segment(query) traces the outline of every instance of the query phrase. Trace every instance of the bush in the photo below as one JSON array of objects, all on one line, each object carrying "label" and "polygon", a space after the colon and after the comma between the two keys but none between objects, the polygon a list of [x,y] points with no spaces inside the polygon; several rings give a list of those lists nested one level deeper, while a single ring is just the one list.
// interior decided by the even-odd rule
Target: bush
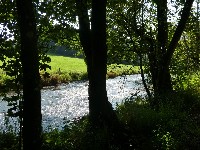
[{"label": "bush", "polygon": [[[125,101],[122,105],[118,106],[117,111],[120,121],[124,124],[131,134],[129,138],[130,144],[136,145],[136,149],[159,149],[163,150],[170,149],[199,149],[200,147],[200,100],[198,95],[192,94],[188,91],[182,91],[181,94],[177,93],[171,97],[165,98],[164,102],[159,104],[159,109],[152,109],[148,103],[148,101],[143,100],[145,99],[138,98],[134,101],[130,100]],[[163,99],[158,99],[161,101]]]},{"label": "bush", "polygon": [[1,150],[17,150],[18,148],[18,139],[17,137],[14,133],[0,132],[0,146]]},{"label": "bush", "polygon": [[43,141],[42,150],[77,150],[82,149],[81,146],[83,145],[82,140],[85,134],[85,129],[88,123],[87,119],[82,119],[78,118],[80,119],[75,119],[75,120],[71,122],[67,122],[65,127],[64,129],[60,131],[56,129],[53,130],[47,133],[44,133],[43,136]]}]

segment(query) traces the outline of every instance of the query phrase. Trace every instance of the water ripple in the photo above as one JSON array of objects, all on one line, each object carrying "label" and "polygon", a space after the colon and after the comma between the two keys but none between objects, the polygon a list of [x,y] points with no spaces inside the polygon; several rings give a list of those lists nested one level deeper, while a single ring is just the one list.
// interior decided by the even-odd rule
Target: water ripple
[{"label": "water ripple", "polygon": [[[74,82],[67,84],[63,84],[55,88],[46,88],[41,91],[42,97],[42,101],[43,129],[46,130],[54,128],[62,129],[66,120],[71,120],[74,118],[80,117],[89,113],[88,106],[88,81],[77,81],[79,82]],[[140,91],[140,95],[144,94],[143,86],[141,82],[141,78],[140,75],[132,75],[128,76],[122,77],[117,77],[113,79],[107,79],[107,87],[108,99],[112,104],[115,109],[117,103],[121,103],[124,98],[128,97],[132,94],[137,93],[135,92]],[[4,129],[5,127],[4,122],[5,124],[5,113],[8,108],[5,102],[0,102],[0,128]],[[12,125],[16,124],[16,119],[10,121]]]}]

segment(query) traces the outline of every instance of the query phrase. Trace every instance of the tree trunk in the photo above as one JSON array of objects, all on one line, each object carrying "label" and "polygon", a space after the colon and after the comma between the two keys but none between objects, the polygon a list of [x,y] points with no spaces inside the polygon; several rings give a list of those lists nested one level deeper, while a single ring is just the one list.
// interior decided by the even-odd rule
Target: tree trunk
[{"label": "tree trunk", "polygon": [[16,3],[17,4],[18,22],[20,28],[21,42],[21,47],[20,56],[22,64],[23,78],[23,101],[24,99],[23,108],[23,150],[40,150],[41,148],[41,118],[42,120],[41,111],[41,99],[40,84],[39,65],[39,61],[37,45],[36,22],[34,8],[34,6],[31,0],[27,1],[28,0],[17,0]]},{"label": "tree trunk", "polygon": [[[86,59],[88,76],[89,82],[89,87],[88,91],[89,95],[89,104],[90,120],[96,125],[100,125],[99,123],[106,120],[110,122],[116,119],[116,116],[112,108],[112,106],[108,101],[106,87],[106,82],[107,62],[107,58],[106,35],[106,1],[100,2],[92,1],[92,23],[91,21],[92,28],[92,32],[90,29],[90,24],[89,20],[87,4],[87,0],[76,0],[76,6],[78,14],[79,20],[79,35],[82,47],[85,54]],[[115,116],[115,119],[107,119],[112,116]]]},{"label": "tree trunk", "polygon": [[186,0],[186,1],[183,8],[180,21],[179,22],[174,34],[170,43],[168,47],[168,50],[164,59],[166,64],[167,65],[169,66],[174,52],[177,46],[178,42],[179,41],[184,30],[188,19],[190,15],[190,13],[194,0]]},{"label": "tree trunk", "polygon": [[107,62],[107,55],[106,34],[106,0],[101,1],[97,0],[93,0],[92,3],[92,18],[91,22],[92,28],[92,71],[91,80],[90,84],[91,84],[89,103],[90,117],[93,123],[97,125],[101,124],[102,123],[106,124],[108,126],[113,126],[118,120],[116,115],[114,111],[113,110],[112,106],[108,100],[106,88],[106,84]]},{"label": "tree trunk", "polygon": [[154,94],[157,95],[163,95],[171,93],[173,89],[171,81],[170,69],[169,69],[172,57],[179,40],[185,27],[187,21],[189,17],[191,8],[194,1],[195,0],[186,0],[184,7],[182,11],[181,18],[171,41],[168,47],[168,37],[167,16],[167,0],[159,0],[161,1],[157,1],[157,13],[158,27],[158,31],[157,42],[158,40],[156,51],[152,51],[150,52],[153,57],[150,58],[152,62],[151,63],[150,68],[152,76],[152,79],[154,87]]},{"label": "tree trunk", "polygon": [[169,70],[169,66],[167,66],[164,58],[166,54],[167,50],[168,42],[168,32],[167,13],[167,0],[159,0],[157,3],[157,14],[158,26],[157,45],[157,51],[156,53],[157,57],[157,61],[156,65],[157,69],[157,77],[155,90],[155,94],[163,94],[168,91],[172,91],[171,77],[170,74]]},{"label": "tree trunk", "polygon": [[[88,67],[88,69],[92,67],[90,67],[91,65],[92,59],[91,42],[91,37],[90,22],[89,20],[87,2],[89,0],[76,0],[76,9],[78,14],[79,24],[79,36],[81,44],[83,48],[84,53],[86,58],[85,59],[86,63]],[[88,74],[90,74],[89,72]]]},{"label": "tree trunk", "polygon": [[143,57],[142,54],[139,54],[139,58],[140,66],[141,74],[142,82],[144,86],[146,92],[149,99],[151,99],[151,93],[146,83],[144,74],[143,65],[143,59],[142,61]]},{"label": "tree trunk", "polygon": [[93,120],[97,120],[98,122],[100,116],[103,115],[105,108],[106,102],[108,101],[106,87],[106,75],[107,69],[106,71],[107,66],[106,65],[107,61],[107,57],[106,36],[106,0],[104,0],[100,2],[96,0],[92,0],[92,18],[91,22],[92,32],[92,61],[92,73],[91,80],[90,85],[91,83],[90,96],[90,100],[89,105],[90,115],[92,119]]}]

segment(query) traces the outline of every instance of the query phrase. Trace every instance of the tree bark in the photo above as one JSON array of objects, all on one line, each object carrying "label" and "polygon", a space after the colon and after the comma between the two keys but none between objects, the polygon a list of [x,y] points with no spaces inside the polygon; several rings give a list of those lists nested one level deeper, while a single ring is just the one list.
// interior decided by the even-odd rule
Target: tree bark
[{"label": "tree bark", "polygon": [[142,82],[144,86],[146,92],[149,99],[151,99],[151,93],[146,83],[144,74],[143,65],[142,57],[143,59],[142,54],[139,54],[140,67],[141,73]]},{"label": "tree bark", "polygon": [[106,87],[106,83],[107,63],[107,56],[106,35],[106,0],[100,1],[96,0],[92,0],[92,18],[91,22],[92,32],[92,70],[91,83],[89,108],[90,112],[90,116],[92,119],[92,121],[98,125],[99,121],[102,121],[107,118],[110,114],[110,112],[108,112],[110,106],[112,108],[108,101]]},{"label": "tree bark", "polygon": [[88,67],[88,69],[92,67],[90,67],[91,65],[92,58],[91,43],[91,36],[90,23],[88,13],[88,8],[87,4],[88,0],[76,0],[76,7],[78,15],[79,23],[79,31],[78,29],[79,33],[80,41],[83,48],[84,53],[86,58],[84,59],[86,59],[86,63]]},{"label": "tree bark", "polygon": [[168,42],[168,32],[167,13],[167,0],[160,0],[158,1],[157,2],[157,11],[158,29],[157,39],[156,58],[157,58],[156,65],[156,72],[157,74],[156,85],[154,89],[154,93],[157,95],[158,94],[164,93],[168,91],[172,91],[171,77],[170,74],[169,70],[169,66],[166,66],[166,63],[164,58],[166,54],[167,50]]},{"label": "tree bark", "polygon": [[[106,35],[106,1],[101,2],[97,1],[92,1],[92,19],[91,24],[92,30],[90,30],[90,24],[87,5],[88,0],[76,0],[76,6],[78,14],[79,20],[79,35],[82,47],[86,57],[87,68],[89,83],[89,87],[88,91],[89,95],[89,109],[90,119],[93,125],[100,125],[100,122],[104,122],[104,124],[106,120],[108,125],[113,120],[116,120],[116,115],[113,110],[111,105],[108,101],[106,87],[107,60],[107,56]],[[112,117],[114,119],[111,119],[108,117]],[[114,118],[115,115],[115,119]]]},{"label": "tree bark", "polygon": [[173,89],[171,81],[170,69],[169,69],[172,57],[176,47],[185,27],[187,21],[189,17],[191,8],[194,1],[195,0],[188,0],[185,2],[183,10],[181,15],[181,19],[179,22],[175,32],[169,46],[168,45],[168,39],[167,14],[167,0],[162,0],[157,2],[157,10],[158,30],[158,35],[157,39],[158,41],[156,55],[157,62],[155,63],[156,67],[156,71],[153,71],[156,79],[154,90],[155,95],[161,95],[172,92]]},{"label": "tree bark", "polygon": [[21,41],[21,45],[20,58],[22,63],[23,79],[23,101],[24,99],[23,106],[23,150],[40,150],[41,148],[41,128],[42,130],[41,123],[42,118],[41,113],[41,99],[40,84],[39,65],[39,61],[37,45],[37,44],[36,21],[33,2],[30,0],[18,0],[16,1],[17,7],[18,19],[18,23],[20,30]]}]

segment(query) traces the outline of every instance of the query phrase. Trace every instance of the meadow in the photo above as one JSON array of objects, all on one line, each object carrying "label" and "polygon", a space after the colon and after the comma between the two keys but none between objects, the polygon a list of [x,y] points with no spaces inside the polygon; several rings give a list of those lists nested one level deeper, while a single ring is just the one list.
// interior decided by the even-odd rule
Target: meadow
[{"label": "meadow", "polygon": [[[45,74],[45,72],[44,71],[40,71],[41,77],[41,82],[42,86],[55,86],[61,83],[67,83],[73,81],[82,80],[86,80],[87,78],[87,68],[84,59],[71,57],[52,55],[48,55],[52,61],[47,65],[51,66],[51,69],[47,69]],[[107,66],[108,69],[107,74],[107,78],[113,78],[117,76],[123,75],[134,74],[139,73],[139,67],[137,66],[128,65],[118,64],[112,64]],[[5,72],[0,69],[0,87],[1,87],[6,84],[7,80],[11,78],[7,76]]]},{"label": "meadow", "polygon": [[51,57],[51,62],[48,64],[51,66],[51,70],[48,70],[49,73],[54,73],[59,71],[60,70],[62,72],[86,72],[86,65],[84,61],[84,59],[79,58],[75,58],[63,56],[49,55],[50,59]]},{"label": "meadow", "polygon": [[[47,69],[47,72],[51,75],[47,78],[44,78],[42,75],[42,82],[43,86],[50,85],[56,85],[60,83],[67,83],[71,81],[82,80],[88,79],[87,78],[87,68],[84,59],[79,58],[75,58],[63,56],[49,55],[51,59],[51,62],[48,64],[51,66],[51,70]],[[135,74],[139,72],[139,67],[137,66],[133,67],[132,65],[114,64],[112,64],[107,66],[107,78],[114,78],[114,77],[122,75]],[[41,72],[41,76],[43,73],[45,72]]]}]

